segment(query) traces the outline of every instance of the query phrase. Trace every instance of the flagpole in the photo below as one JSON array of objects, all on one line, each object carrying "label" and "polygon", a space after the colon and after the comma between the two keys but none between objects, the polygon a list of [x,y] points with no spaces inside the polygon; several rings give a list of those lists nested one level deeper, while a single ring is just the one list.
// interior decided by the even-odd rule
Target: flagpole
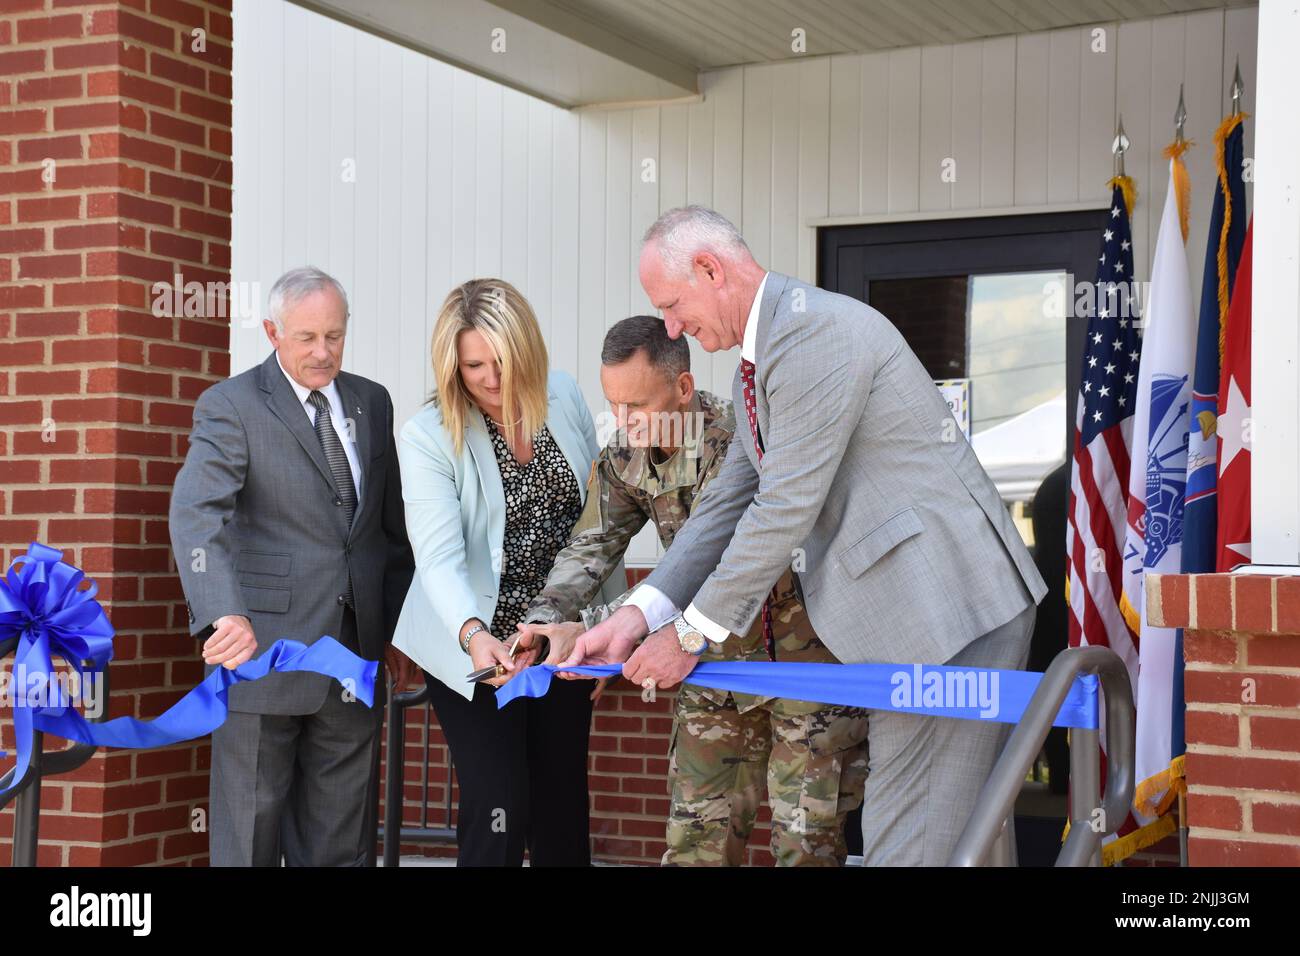
[{"label": "flagpole", "polygon": [[1112,151],[1114,155],[1114,177],[1125,177],[1124,155],[1131,143],[1125,133],[1121,114],[1118,118],[1116,133],[1112,146]]},{"label": "flagpole", "polygon": [[1163,153],[1171,168],[1151,266],[1150,293],[1142,311],[1143,329],[1133,427],[1124,554],[1125,597],[1138,626],[1136,776],[1140,782],[1135,793],[1133,839],[1114,853],[1136,851],[1177,833],[1178,823],[1173,808],[1178,792],[1171,775],[1171,746],[1176,630],[1150,624],[1145,613],[1143,585],[1149,574],[1177,572],[1182,559],[1182,520],[1187,462],[1187,427],[1194,353],[1195,330],[1186,253],[1189,182],[1181,156],[1191,143],[1176,136]]},{"label": "flagpole", "polygon": [[[1136,186],[1124,172],[1124,154],[1130,144],[1119,116],[1112,147],[1115,175],[1106,183],[1110,198],[1109,214],[1101,231],[1092,302],[1085,311],[1088,324],[1075,416],[1068,517],[1064,544],[1067,570],[1068,642],[1071,647],[1107,646],[1123,660],[1132,685],[1138,681],[1137,617],[1126,610],[1128,580],[1123,576],[1125,532],[1106,517],[1127,502],[1141,344],[1139,299],[1133,291],[1134,255],[1130,219],[1136,201]],[[1071,794],[1098,793],[1105,741],[1096,735],[1075,730],[1070,733]],[[1142,848],[1136,845],[1138,824],[1131,806],[1091,862],[1109,865]],[[1072,814],[1086,814],[1089,810],[1072,797]]]},{"label": "flagpole", "polygon": [[[1195,332],[1195,353],[1190,418],[1187,424],[1187,462],[1182,535],[1181,573],[1203,574],[1215,571],[1219,494],[1219,400],[1230,298],[1236,295],[1236,273],[1245,234],[1246,218],[1243,166],[1243,113],[1239,107],[1244,87],[1236,70],[1231,87],[1232,113],[1221,122],[1213,137],[1216,178],[1210,221],[1210,230],[1203,264],[1201,296]],[[1185,764],[1186,746],[1186,713],[1183,630],[1176,631],[1172,676],[1169,786],[1177,789],[1180,864],[1187,865],[1188,831]]]},{"label": "flagpole", "polygon": [[[1179,859],[1179,867],[1184,868],[1188,867],[1189,830],[1187,816],[1186,792],[1184,787],[1178,791],[1177,804]],[[1185,142],[1185,124],[1188,116],[1185,105],[1183,84],[1180,83],[1179,99],[1175,114],[1175,145],[1180,148]],[[1182,655],[1181,641],[1177,641],[1176,658]]]}]

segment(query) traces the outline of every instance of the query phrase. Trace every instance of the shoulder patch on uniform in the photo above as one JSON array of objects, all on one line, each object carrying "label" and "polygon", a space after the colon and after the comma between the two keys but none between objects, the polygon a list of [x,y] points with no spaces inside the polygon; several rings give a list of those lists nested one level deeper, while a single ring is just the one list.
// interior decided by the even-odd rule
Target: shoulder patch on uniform
[{"label": "shoulder patch on uniform", "polygon": [[603,527],[604,517],[604,494],[599,478],[598,470],[600,458],[593,460],[585,492],[586,498],[583,508],[571,532],[572,536],[591,531],[598,531]]}]

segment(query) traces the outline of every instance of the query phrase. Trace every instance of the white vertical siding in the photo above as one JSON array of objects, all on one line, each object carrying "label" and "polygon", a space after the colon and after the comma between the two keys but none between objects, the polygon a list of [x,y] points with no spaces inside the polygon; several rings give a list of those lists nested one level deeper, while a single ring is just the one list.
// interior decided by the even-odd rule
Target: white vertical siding
[{"label": "white vertical siding", "polygon": [[1054,66],[1051,61],[1051,33],[1038,33],[1017,37],[1015,56],[1015,92],[1013,194],[1015,204],[1026,206],[1042,205],[1048,202],[1050,111],[1049,95]]},{"label": "white vertical siding", "polygon": [[951,156],[957,163],[956,180],[951,187],[951,209],[976,209],[982,205],[983,159],[982,141],[985,135],[998,135],[996,130],[986,131],[982,122],[984,59],[984,43],[964,43],[954,47],[951,74]]},{"label": "white vertical siding", "polygon": [[1113,160],[1108,147],[1113,138],[1116,120],[1117,56],[1117,30],[1114,24],[1105,24],[1098,28],[1104,31],[1097,39],[1105,44],[1095,49],[1091,30],[1084,31],[1079,38],[1080,58],[1080,84],[1078,90],[1078,199],[1094,196],[1098,183],[1103,183],[1112,175]]},{"label": "white vertical siding", "polygon": [[980,172],[980,208],[1006,208],[1014,205],[1015,134],[1016,126],[1016,37],[1002,37],[981,42],[982,70],[980,93],[980,113],[982,120],[978,138],[981,159]]},{"label": "white vertical siding", "polygon": [[[1046,202],[1051,203],[1070,203],[1080,199],[1079,158],[1081,148],[1080,113],[1081,99],[1092,97],[1084,92],[1082,81],[1082,63],[1088,35],[1086,31],[1071,29],[1055,31],[1049,34],[1048,61],[1050,65],[1046,84],[1047,120],[1047,163]],[[1093,144],[1105,141],[1104,136]]]},{"label": "white vertical siding", "polygon": [[[918,208],[923,211],[952,209],[953,188],[952,175],[943,176],[945,163],[951,160],[955,164],[959,158],[954,155],[952,131],[953,119],[953,68],[954,46],[936,46],[921,49],[918,119],[919,123],[919,163]],[[953,165],[952,173],[964,174],[965,170]]]},{"label": "white vertical siding", "polygon": [[862,131],[864,119],[862,79],[863,67],[860,56],[830,56],[830,77],[828,149],[828,216],[858,215],[862,199],[862,178],[860,174],[860,164],[862,157]]},{"label": "white vertical siding", "polygon": [[793,274],[813,276],[816,272],[815,231],[797,227],[811,220],[827,217],[829,210],[829,171],[828,148],[830,136],[830,63],[829,57],[800,62],[799,87],[798,203],[794,234],[798,239],[798,266]]},{"label": "white vertical siding", "polygon": [[[912,48],[888,52],[887,88],[888,93],[887,128],[887,163],[883,170],[887,178],[887,212],[894,213],[919,211],[919,186],[922,173],[920,166],[920,138],[921,48]],[[879,176],[882,169],[865,170],[868,176]],[[923,173],[928,178],[937,175],[937,170],[930,168]]]},{"label": "white vertical siding", "polygon": [[[594,413],[603,407],[598,376],[600,341],[613,321],[650,308],[635,276],[639,235],[659,212],[687,201],[712,205],[738,224],[761,262],[809,280],[815,278],[815,219],[1023,208],[1106,201],[1110,142],[1118,110],[1133,144],[1126,163],[1140,190],[1133,233],[1143,276],[1168,177],[1161,150],[1170,139],[1179,83],[1185,83],[1193,196],[1189,264],[1198,289],[1212,189],[1211,137],[1227,106],[1233,63],[1240,56],[1248,113],[1253,105],[1257,9],[1238,8],[1103,25],[1105,49],[1093,50],[1092,26],[930,47],[759,64],[704,75],[696,104],[570,113],[277,0],[236,0],[233,279],[270,285],[286,267],[310,261],[338,276],[350,293],[353,316],[346,366],[387,385],[403,420],[416,411],[429,390],[428,341],[437,307],[452,285],[476,275],[496,274],[517,284],[535,306],[555,366],[575,374]],[[726,394],[736,365],[735,353],[710,356],[691,343],[699,386]],[[245,322],[232,328],[232,368],[242,371],[267,354],[261,327]],[[654,560],[653,535],[640,536],[629,557],[635,563]],[[940,180],[945,159],[955,160],[956,181]],[[1246,123],[1246,156],[1253,155],[1254,126]]]}]

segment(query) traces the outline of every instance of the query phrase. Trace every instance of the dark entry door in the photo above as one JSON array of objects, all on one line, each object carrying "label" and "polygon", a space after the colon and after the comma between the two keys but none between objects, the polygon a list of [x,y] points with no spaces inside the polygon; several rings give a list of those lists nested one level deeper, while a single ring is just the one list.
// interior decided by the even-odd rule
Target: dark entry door
[{"label": "dark entry door", "polygon": [[[818,286],[855,297],[879,309],[894,322],[936,379],[965,378],[971,373],[971,347],[987,343],[990,353],[997,352],[998,336],[991,327],[981,341],[981,330],[971,322],[972,291],[979,291],[973,279],[997,280],[1010,288],[1037,289],[1046,312],[1064,302],[1065,313],[1055,317],[1064,340],[1064,383],[1068,435],[1080,381],[1086,317],[1070,317],[1076,282],[1093,283],[1101,231],[1110,213],[1100,209],[1080,212],[974,218],[822,228],[819,233]],[[981,398],[978,380],[972,386],[972,403],[979,418]],[[1063,276],[1063,287],[1044,294],[1041,288]],[[1005,345],[1014,344],[1013,328],[1003,334]]]}]

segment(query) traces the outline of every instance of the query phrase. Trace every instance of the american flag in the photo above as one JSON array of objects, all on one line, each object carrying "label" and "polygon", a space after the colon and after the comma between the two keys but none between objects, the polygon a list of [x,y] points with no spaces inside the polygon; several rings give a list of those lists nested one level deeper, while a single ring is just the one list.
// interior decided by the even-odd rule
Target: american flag
[{"label": "american flag", "polygon": [[1114,185],[1109,220],[1103,232],[1082,370],[1082,382],[1077,402],[1075,443],[1071,476],[1071,499],[1067,528],[1067,566],[1069,570],[1069,646],[1108,646],[1123,659],[1135,678],[1138,658],[1135,632],[1121,611],[1123,561],[1132,436],[1141,343],[1137,316],[1140,300],[1133,294],[1133,251],[1128,211],[1120,183]]},{"label": "american flag", "polygon": [[[1133,252],[1128,208],[1119,178],[1113,184],[1110,216],[1103,231],[1085,347],[1080,391],[1077,399],[1070,502],[1066,535],[1069,613],[1069,646],[1108,646],[1124,660],[1136,689],[1138,657],[1137,635],[1121,608],[1124,589],[1122,551],[1125,539],[1134,410],[1136,406],[1141,342],[1139,324],[1140,298],[1133,295]],[[1132,829],[1131,818],[1119,833]]]}]

